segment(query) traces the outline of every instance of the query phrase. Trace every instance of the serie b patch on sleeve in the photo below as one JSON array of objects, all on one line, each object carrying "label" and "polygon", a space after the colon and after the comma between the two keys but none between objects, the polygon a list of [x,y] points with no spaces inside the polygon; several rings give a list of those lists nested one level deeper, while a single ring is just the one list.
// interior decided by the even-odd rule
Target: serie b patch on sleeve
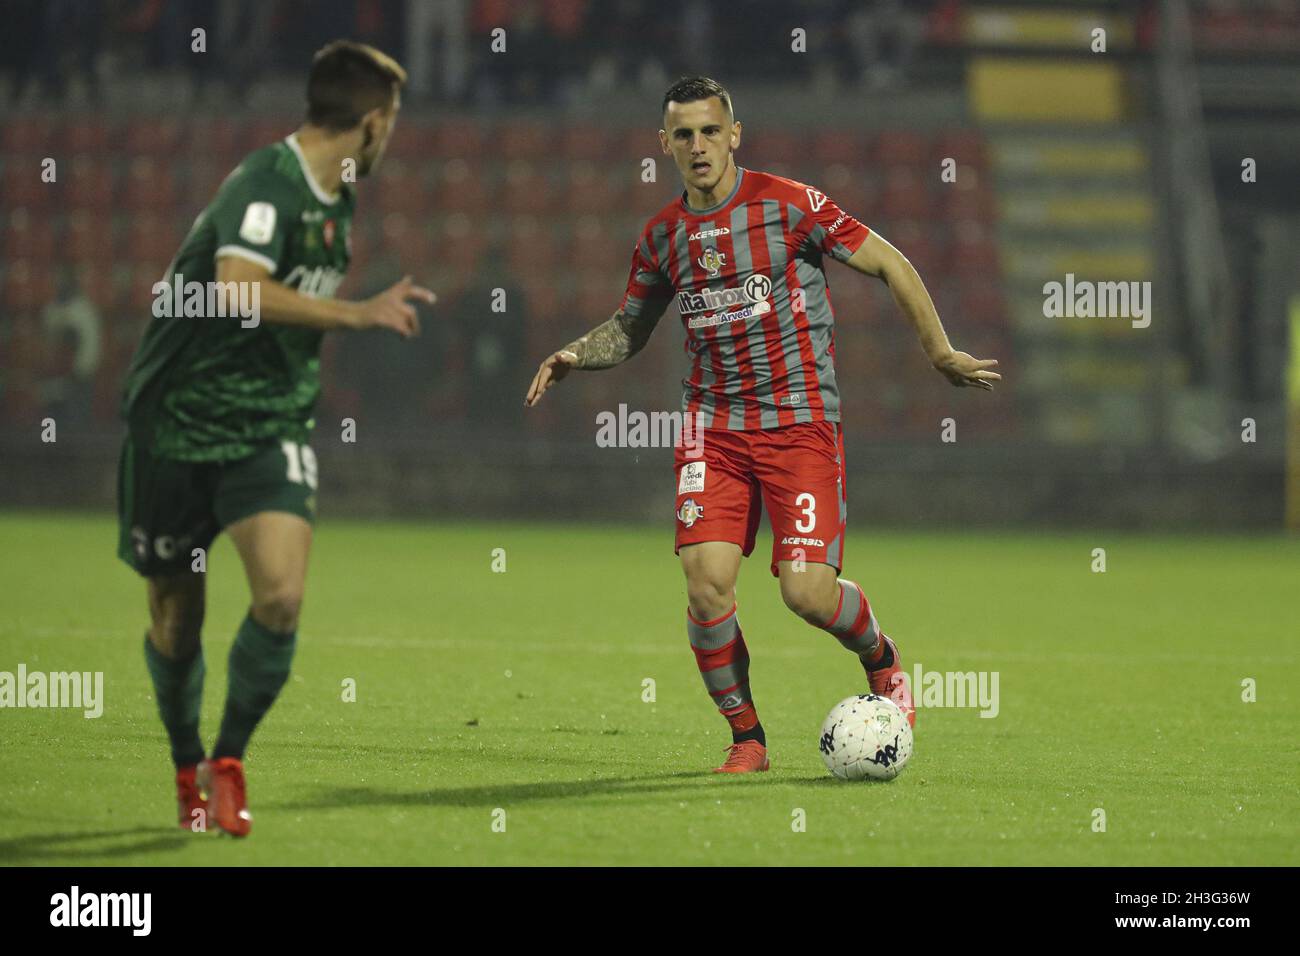
[{"label": "serie b patch on sleeve", "polygon": [[264,245],[270,242],[274,235],[276,220],[276,209],[271,203],[259,201],[250,203],[246,209],[239,232],[241,238],[254,245]]},{"label": "serie b patch on sleeve", "polygon": [[689,462],[682,467],[679,478],[678,494],[695,494],[704,492],[705,484],[706,466],[704,462]]}]

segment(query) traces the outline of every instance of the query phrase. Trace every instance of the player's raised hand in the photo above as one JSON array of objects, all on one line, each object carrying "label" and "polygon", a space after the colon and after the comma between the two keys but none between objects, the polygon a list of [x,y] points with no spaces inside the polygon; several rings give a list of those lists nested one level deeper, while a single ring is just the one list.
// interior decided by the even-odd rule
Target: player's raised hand
[{"label": "player's raised hand", "polygon": [[387,328],[408,339],[419,334],[420,325],[416,309],[411,303],[417,301],[432,305],[436,302],[436,295],[429,290],[414,284],[411,276],[407,275],[388,289],[361,303],[361,328]]},{"label": "player's raised hand", "polygon": [[993,382],[1001,381],[1001,374],[990,370],[999,364],[997,360],[980,360],[963,351],[953,351],[935,363],[935,368],[941,373],[956,387],[978,387],[987,390],[993,390]]},{"label": "player's raised hand", "polygon": [[571,368],[577,364],[578,356],[572,351],[560,350],[547,357],[541,364],[530,386],[525,399],[525,407],[534,407],[546,390],[566,376]]}]

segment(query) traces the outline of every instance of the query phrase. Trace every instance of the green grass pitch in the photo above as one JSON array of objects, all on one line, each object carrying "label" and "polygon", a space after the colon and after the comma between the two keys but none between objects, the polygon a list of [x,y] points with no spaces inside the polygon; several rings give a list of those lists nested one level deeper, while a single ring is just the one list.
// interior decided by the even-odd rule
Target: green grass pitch
[{"label": "green grass pitch", "polygon": [[[866,688],[856,660],[784,609],[766,566],[767,538],[741,573],[740,615],[753,658],[751,681],[771,747],[772,773],[732,779],[709,774],[730,738],[705,694],[684,634],[684,586],[671,549],[671,529],[553,525],[324,522],[318,527],[293,678],[254,738],[247,765],[254,832],[245,842],[175,829],[171,771],[141,652],[146,619],[142,583],[113,557],[114,525],[106,516],[0,516],[0,670],[104,671],[105,713],[97,720],[72,710],[0,709],[0,862],[9,864],[314,865],[425,864],[1047,864],[1300,864],[1300,658],[1296,649],[1300,540],[1162,537],[1101,533],[1063,535],[850,533],[847,575],[863,583],[886,630],[900,642],[907,669],[999,672],[1000,714],[987,720],[974,709],[921,709],[912,764],[891,784],[844,784],[827,776],[816,748],[820,720],[835,701]],[[225,656],[247,600],[241,571],[224,538],[211,554],[203,738],[210,744],[225,692]],[[1095,547],[1106,548],[1107,572],[1090,571]],[[506,573],[492,572],[494,548],[505,549]],[[1243,702],[1243,679],[1255,680],[1257,701]],[[356,702],[343,702],[344,679],[356,680]],[[645,678],[654,679],[655,702],[643,701]],[[1094,832],[1095,809],[1105,810],[1105,832]]]}]

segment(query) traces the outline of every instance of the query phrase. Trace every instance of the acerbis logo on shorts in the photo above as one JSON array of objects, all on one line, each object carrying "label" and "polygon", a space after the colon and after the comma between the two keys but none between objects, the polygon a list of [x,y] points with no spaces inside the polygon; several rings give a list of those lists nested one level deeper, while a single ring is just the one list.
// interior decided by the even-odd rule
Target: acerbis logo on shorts
[{"label": "acerbis logo on shorts", "polygon": [[800,545],[814,547],[825,547],[825,543],[820,539],[804,537],[790,536],[782,538],[781,545]]}]

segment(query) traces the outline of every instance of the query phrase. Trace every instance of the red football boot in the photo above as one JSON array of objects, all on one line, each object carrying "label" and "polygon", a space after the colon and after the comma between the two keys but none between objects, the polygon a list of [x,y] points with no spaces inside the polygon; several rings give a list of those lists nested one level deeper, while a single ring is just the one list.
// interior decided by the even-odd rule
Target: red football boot
[{"label": "red football boot", "polygon": [[207,802],[203,797],[196,780],[196,764],[177,768],[175,776],[177,795],[179,826],[184,829],[193,830],[196,819],[203,821],[201,828],[206,829]]},{"label": "red football boot", "polygon": [[756,740],[748,740],[732,744],[727,750],[729,755],[723,765],[714,769],[714,773],[743,773],[767,771],[770,767],[765,746]]},{"label": "red football boot", "polygon": [[251,833],[252,817],[247,808],[245,780],[241,760],[231,757],[208,759],[198,765],[197,778],[199,786],[207,796],[210,821],[232,836],[243,837]]},{"label": "red football boot", "polygon": [[901,657],[895,642],[881,634],[881,639],[885,641],[893,656],[893,661],[890,666],[877,669],[866,669],[872,693],[892,700],[907,718],[911,726],[915,726],[915,708],[912,693],[902,670]]}]

